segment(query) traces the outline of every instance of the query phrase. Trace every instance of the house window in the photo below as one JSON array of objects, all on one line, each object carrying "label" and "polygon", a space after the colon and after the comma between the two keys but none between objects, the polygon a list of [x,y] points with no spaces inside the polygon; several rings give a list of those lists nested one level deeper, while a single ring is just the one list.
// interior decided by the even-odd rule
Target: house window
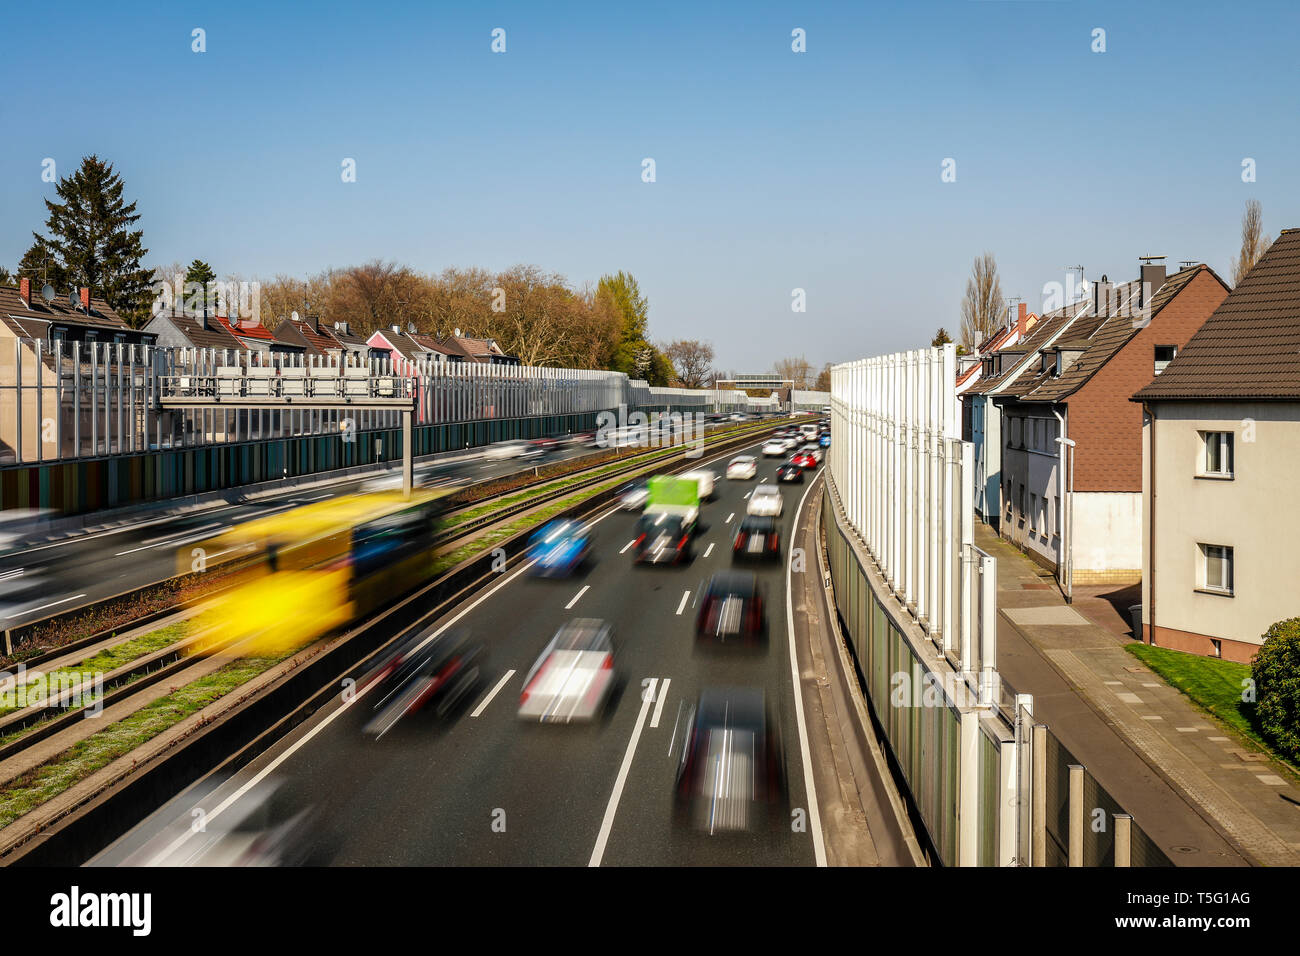
[{"label": "house window", "polygon": [[1038,495],[1030,493],[1030,507],[1029,516],[1031,520],[1030,530],[1032,532],[1038,529],[1041,525],[1041,521],[1036,519],[1038,512]]},{"label": "house window", "polygon": [[1201,475],[1213,477],[1232,477],[1234,473],[1233,432],[1201,432],[1204,449]]},{"label": "house window", "polygon": [[1052,527],[1052,534],[1058,538],[1060,535],[1061,522],[1060,513],[1060,498],[1055,496],[1052,500],[1052,516],[1053,520]]},{"label": "house window", "polygon": [[1160,375],[1164,370],[1175,357],[1177,353],[1177,346],[1173,345],[1158,345],[1154,347],[1154,375]]},{"label": "house window", "polygon": [[1028,513],[1026,507],[1026,494],[1024,484],[1018,485],[1018,496],[1019,512],[1022,524],[1027,517]]},{"label": "house window", "polygon": [[1035,507],[1036,521],[1036,527],[1039,533],[1046,538],[1048,530],[1045,521],[1045,517],[1046,497],[1037,500]]},{"label": "house window", "polygon": [[1202,558],[1202,589],[1229,595],[1233,593],[1234,581],[1233,569],[1234,557],[1234,548],[1227,546],[1199,544]]}]

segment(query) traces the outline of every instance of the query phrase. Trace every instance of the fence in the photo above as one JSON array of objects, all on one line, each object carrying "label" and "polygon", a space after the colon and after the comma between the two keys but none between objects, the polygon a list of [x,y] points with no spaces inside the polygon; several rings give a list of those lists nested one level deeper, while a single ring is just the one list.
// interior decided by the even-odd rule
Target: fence
[{"label": "fence", "polygon": [[960,865],[1171,865],[1166,856],[1033,714],[1033,699],[1005,683],[997,669],[997,560],[973,546],[974,467],[971,444],[960,441],[960,414],[955,393],[955,351],[950,345],[843,364],[832,368],[832,442],[821,517],[836,608],[865,694],[897,772],[905,784],[937,863]]}]

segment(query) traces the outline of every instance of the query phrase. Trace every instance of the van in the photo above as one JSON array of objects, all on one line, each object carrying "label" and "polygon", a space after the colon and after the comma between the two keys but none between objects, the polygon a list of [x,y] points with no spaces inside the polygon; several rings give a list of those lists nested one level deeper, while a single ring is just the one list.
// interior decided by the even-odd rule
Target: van
[{"label": "van", "polygon": [[714,495],[714,488],[715,476],[707,470],[685,472],[679,477],[696,481],[698,488],[698,496],[700,500],[711,500]]},{"label": "van", "polygon": [[803,437],[807,441],[812,442],[817,440],[819,432],[818,424],[804,424],[800,426],[800,431]]}]

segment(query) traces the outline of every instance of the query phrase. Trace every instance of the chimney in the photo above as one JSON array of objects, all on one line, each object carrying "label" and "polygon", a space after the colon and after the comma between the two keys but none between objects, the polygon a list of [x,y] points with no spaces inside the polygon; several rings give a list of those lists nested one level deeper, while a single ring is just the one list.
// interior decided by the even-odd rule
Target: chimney
[{"label": "chimney", "polygon": [[1017,324],[1016,325],[1018,335],[1018,339],[1023,339],[1027,332],[1027,303],[1022,302],[1018,304]]},{"label": "chimney", "polygon": [[30,278],[24,277],[19,280],[19,287],[20,295],[25,306],[30,310],[31,304],[31,282]]},{"label": "chimney", "polygon": [[1109,316],[1113,299],[1113,285],[1109,281],[1107,275],[1103,275],[1101,279],[1093,282],[1093,305],[1092,314],[1098,317],[1104,317]]},{"label": "chimney", "polygon": [[395,324],[391,326],[391,331],[396,334],[400,335],[402,331],[400,324]]},{"label": "chimney", "polygon": [[319,314],[308,314],[308,322],[315,333],[320,334],[320,321]]},{"label": "chimney", "polygon": [[1156,258],[1161,260],[1165,257],[1144,257],[1140,270],[1140,305],[1145,307],[1149,304],[1151,299],[1165,282],[1166,274],[1166,266],[1163,261],[1155,262]]},{"label": "chimney", "polygon": [[350,333],[349,323],[341,321],[336,321],[334,324],[334,329],[341,332],[346,335]]},{"label": "chimney", "polygon": [[80,287],[80,296],[81,306],[84,312],[89,315],[91,310],[90,305],[90,289],[87,287]]}]

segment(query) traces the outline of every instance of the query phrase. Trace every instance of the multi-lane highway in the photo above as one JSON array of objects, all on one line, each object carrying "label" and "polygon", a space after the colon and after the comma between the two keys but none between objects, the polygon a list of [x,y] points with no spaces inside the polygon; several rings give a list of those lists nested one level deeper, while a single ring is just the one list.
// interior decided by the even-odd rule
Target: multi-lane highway
[{"label": "multi-lane highway", "polygon": [[[378,741],[361,732],[372,711],[367,688],[322,710],[210,794],[184,793],[103,852],[94,863],[140,862],[140,848],[165,849],[171,863],[205,842],[191,823],[201,815],[208,827],[219,826],[222,813],[238,818],[269,782],[280,782],[274,801],[277,820],[312,811],[304,847],[308,861],[346,865],[440,864],[615,865],[741,864],[810,865],[821,858],[820,831],[812,822],[791,664],[785,561],[753,568],[766,592],[770,637],[765,647],[725,654],[697,652],[693,626],[701,591],[712,573],[732,568],[731,541],[754,486],[773,477],[774,459],[761,459],[758,481],[717,481],[716,500],[704,504],[693,563],[677,567],[636,567],[630,557],[637,514],[610,508],[591,519],[596,558],[583,573],[561,581],[533,578],[524,562],[435,623],[432,628],[464,627],[488,649],[482,685],[454,721],[419,712],[404,718]],[[674,821],[671,799],[689,711],[703,687],[740,686],[762,688],[783,741],[791,822],[765,832],[709,837]],[[523,679],[558,626],[576,617],[602,618],[615,625],[616,666],[624,684],[602,721],[589,725],[541,725],[520,721],[516,712]],[[785,542],[806,485],[786,486],[782,529]],[[733,451],[709,465],[720,475]]]}]

